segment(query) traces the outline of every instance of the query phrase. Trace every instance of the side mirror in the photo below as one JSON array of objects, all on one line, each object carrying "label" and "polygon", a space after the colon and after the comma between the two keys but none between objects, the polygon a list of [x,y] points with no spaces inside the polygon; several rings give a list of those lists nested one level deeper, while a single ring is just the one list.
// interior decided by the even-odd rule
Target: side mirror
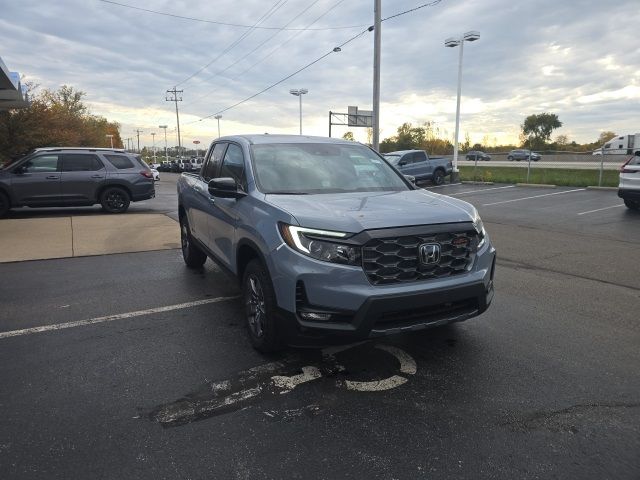
[{"label": "side mirror", "polygon": [[17,167],[13,170],[14,175],[15,174],[20,175],[25,173],[27,168],[22,165]]},{"label": "side mirror", "polygon": [[402,161],[399,161],[398,166],[403,166],[407,164],[408,163],[404,160],[400,160]]},{"label": "side mirror", "polygon": [[213,178],[208,184],[208,190],[211,196],[222,198],[233,198],[237,199],[246,196],[246,193],[239,189],[235,179],[228,177],[224,177],[222,178]]},{"label": "side mirror", "polygon": [[404,175],[405,178],[414,185],[416,184],[416,180],[414,176],[410,175]]}]

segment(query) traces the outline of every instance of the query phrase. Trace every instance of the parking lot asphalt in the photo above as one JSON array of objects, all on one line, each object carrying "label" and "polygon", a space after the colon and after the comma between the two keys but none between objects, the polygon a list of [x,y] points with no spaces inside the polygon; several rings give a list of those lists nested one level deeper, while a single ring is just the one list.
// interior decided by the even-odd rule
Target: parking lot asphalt
[{"label": "parking lot asphalt", "polygon": [[[255,353],[243,332],[237,285],[210,262],[196,272],[184,267],[178,250],[173,250],[27,262],[0,265],[0,406],[0,478],[170,478],[324,478],[473,479],[595,478],[636,479],[640,477],[640,354],[638,248],[640,244],[640,215],[621,206],[615,192],[574,189],[530,189],[507,185],[449,185],[431,190],[471,201],[479,209],[498,252],[495,301],[483,316],[451,327],[386,338],[342,349],[290,349],[275,357]],[[162,206],[149,202],[148,209],[165,208],[170,215],[172,202],[168,194]]]}]

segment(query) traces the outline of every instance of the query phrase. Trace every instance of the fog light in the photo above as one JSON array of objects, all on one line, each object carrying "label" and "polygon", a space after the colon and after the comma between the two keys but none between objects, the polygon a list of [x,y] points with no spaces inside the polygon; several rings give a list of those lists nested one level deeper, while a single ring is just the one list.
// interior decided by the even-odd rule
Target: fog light
[{"label": "fog light", "polygon": [[302,319],[310,321],[327,321],[331,319],[331,314],[327,313],[313,312],[300,312],[299,314]]}]

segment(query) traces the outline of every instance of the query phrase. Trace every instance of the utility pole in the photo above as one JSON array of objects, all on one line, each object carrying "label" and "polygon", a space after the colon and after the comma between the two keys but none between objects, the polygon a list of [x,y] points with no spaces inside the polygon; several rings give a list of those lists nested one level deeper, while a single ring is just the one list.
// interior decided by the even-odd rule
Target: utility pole
[{"label": "utility pole", "polygon": [[136,130],[137,136],[137,148],[139,154],[140,152],[140,133],[142,133],[144,132],[138,129]]},{"label": "utility pole", "polygon": [[167,148],[167,125],[161,125],[158,127],[164,130],[165,144],[165,156],[167,164],[169,162]]},{"label": "utility pole", "polygon": [[179,119],[178,102],[182,100],[182,96],[183,90],[177,90],[175,86],[172,90],[167,90],[166,92],[171,95],[166,96],[166,101],[171,101],[175,102],[176,115],[177,121],[178,148],[178,155],[180,155],[181,148],[181,143],[180,130]]},{"label": "utility pole", "polygon": [[373,87],[373,127],[372,146],[374,150],[379,150],[380,109],[380,74],[381,52],[381,0],[374,0],[374,64]]},{"label": "utility pole", "polygon": [[222,117],[222,115],[218,114],[217,116],[216,114],[214,118],[217,120],[218,132],[218,138],[220,138],[220,120]]}]

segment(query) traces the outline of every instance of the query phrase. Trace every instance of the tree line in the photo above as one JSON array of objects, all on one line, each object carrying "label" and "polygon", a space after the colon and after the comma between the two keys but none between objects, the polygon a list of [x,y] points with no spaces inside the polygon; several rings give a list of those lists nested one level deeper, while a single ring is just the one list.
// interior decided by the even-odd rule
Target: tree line
[{"label": "tree line", "polygon": [[25,154],[35,148],[63,146],[70,147],[111,147],[111,139],[106,135],[113,135],[113,147],[123,148],[119,123],[109,121],[104,117],[92,115],[83,101],[86,93],[65,85],[56,90],[43,89],[39,90],[33,85],[28,85],[30,104],[28,108],[8,110],[0,113],[0,164]]},{"label": "tree line", "polygon": [[[570,141],[566,135],[558,135],[555,140],[551,141],[552,132],[563,125],[556,114],[546,112],[527,116],[520,128],[519,144],[508,144],[498,145],[496,139],[492,139],[486,134],[480,143],[472,144],[468,133],[465,134],[465,140],[459,143],[459,151],[464,152],[471,150],[481,150],[487,152],[503,152],[518,148],[525,148],[538,151],[565,151],[588,152],[595,150],[617,135],[613,132],[609,131],[602,132],[594,142],[580,144],[574,141]],[[393,151],[419,149],[438,155],[451,154],[454,149],[453,138],[449,139],[448,131],[439,129],[433,122],[426,122],[416,127],[410,123],[404,123],[397,128],[396,135],[383,139],[380,144],[380,152],[385,153]],[[353,132],[346,132],[343,138],[353,140]]]}]

